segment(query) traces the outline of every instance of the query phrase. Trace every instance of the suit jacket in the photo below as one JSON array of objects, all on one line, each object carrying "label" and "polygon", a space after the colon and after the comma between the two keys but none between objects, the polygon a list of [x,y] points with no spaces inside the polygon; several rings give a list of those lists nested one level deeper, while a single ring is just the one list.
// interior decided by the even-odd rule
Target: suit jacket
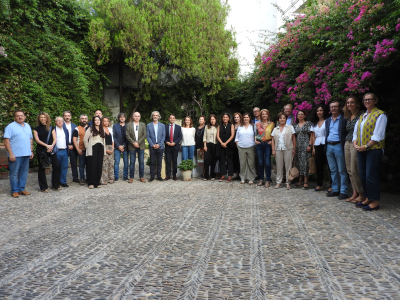
[{"label": "suit jacket", "polygon": [[[68,145],[70,145],[69,142],[69,133],[66,127],[63,126],[63,129],[65,136],[67,148],[68,150]],[[54,129],[55,130],[56,130],[57,126],[52,127],[54,126],[50,127],[52,128],[51,131]]]},{"label": "suit jacket", "polygon": [[157,142],[155,136],[154,125],[152,121],[151,123],[147,124],[147,138],[150,147],[153,147],[153,145],[158,144],[160,147],[160,149],[164,149],[165,133],[165,125],[159,122],[158,121],[158,125]]},{"label": "suit jacket", "polygon": [[[338,127],[339,135],[339,140],[341,144],[342,148],[344,148],[344,146],[346,139],[347,132],[346,131],[347,119],[345,119],[343,114],[341,114],[341,116],[339,120],[339,129]],[[333,117],[329,117],[329,118],[325,120],[325,149],[326,147],[328,142],[327,141],[329,135],[330,129],[330,125],[332,118]]]},{"label": "suit jacket", "polygon": [[145,123],[139,122],[138,138],[137,136],[136,138],[134,127],[134,122],[131,122],[126,125],[126,138],[128,142],[128,150],[131,151],[138,149],[134,147],[133,144],[135,142],[139,143],[139,149],[144,151],[145,147],[145,140],[147,136],[147,132]]},{"label": "suit jacket", "polygon": [[[69,138],[68,136],[67,145],[71,145],[73,146],[72,138],[72,134],[76,128],[77,126],[76,124],[72,123],[71,124],[71,141],[70,143],[68,142]],[[65,122],[63,124],[64,133],[66,131],[68,132]]]},{"label": "suit jacket", "polygon": [[[119,149],[117,148],[122,145],[123,146],[127,147],[130,144],[126,141],[124,145],[123,141],[123,138],[121,128],[121,126],[117,126],[120,124],[118,123],[117,123],[113,125],[113,129],[114,147],[115,149]],[[125,126],[129,125],[127,124],[125,124]],[[125,130],[128,128],[126,126]]]},{"label": "suit jacket", "polygon": [[[176,144],[173,146],[175,150],[179,151],[180,147],[180,143],[182,139],[182,135],[181,126],[175,124],[173,136],[173,142]],[[165,127],[166,136],[165,137],[165,143],[170,142],[170,124],[166,124]],[[165,145],[167,146],[166,143]]]}]

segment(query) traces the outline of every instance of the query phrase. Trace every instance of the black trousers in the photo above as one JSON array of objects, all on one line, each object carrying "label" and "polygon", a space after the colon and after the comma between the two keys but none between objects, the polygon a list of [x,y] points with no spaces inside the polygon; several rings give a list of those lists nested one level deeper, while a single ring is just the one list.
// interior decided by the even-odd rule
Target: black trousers
[{"label": "black trousers", "polygon": [[[207,152],[205,152],[204,163],[204,178],[207,179],[211,178],[215,178],[215,168],[217,159],[216,155],[216,151],[217,145],[212,143],[208,143],[206,144],[207,148]],[[209,173],[209,169],[211,165],[211,170]]]},{"label": "black trousers", "polygon": [[87,174],[88,185],[92,185],[96,188],[99,184],[100,186],[100,181],[102,174],[103,163],[104,153],[104,148],[103,144],[99,143],[96,143],[92,148],[92,156],[87,156],[87,167],[91,170]]},{"label": "black trousers", "polygon": [[71,169],[73,180],[77,180],[79,179],[78,174],[77,166],[78,154],[75,148],[71,150],[69,148],[68,150],[68,154],[70,158]]},{"label": "black trousers", "polygon": [[[54,188],[59,188],[60,186],[60,171],[58,159],[56,154],[53,154],[51,157],[52,172],[52,176],[51,180],[53,189]],[[40,190],[44,190],[48,189],[47,179],[45,173],[45,168],[41,165],[40,160],[40,156],[42,152],[43,151],[36,151],[36,156],[39,162],[38,171],[38,181],[40,189]]]},{"label": "black trousers", "polygon": [[225,176],[227,171],[226,164],[228,165],[228,176],[233,176],[233,153],[232,149],[229,149],[221,147],[219,158],[220,168],[222,177],[223,176]]},{"label": "black trousers", "polygon": [[171,177],[171,161],[172,163],[172,175],[175,176],[176,176],[177,172],[177,162],[178,154],[179,150],[177,150],[173,147],[175,146],[165,146],[165,150],[166,170],[166,176]]},{"label": "black trousers", "polygon": [[236,173],[236,171],[240,172],[240,163],[238,150],[235,144],[235,149],[233,151],[233,168]]},{"label": "black trousers", "polygon": [[150,172],[151,178],[154,178],[156,173],[156,164],[157,166],[157,178],[161,178],[161,173],[162,161],[164,149],[160,149],[162,148],[156,149],[150,148],[150,162],[151,160],[150,167]]},{"label": "black trousers", "polygon": [[[325,145],[317,145],[319,146],[314,146],[315,150],[315,157],[317,176],[317,186],[323,186],[324,172],[325,166],[327,163],[327,161],[325,149]],[[330,175],[329,177],[330,179],[330,184],[332,180]]]}]

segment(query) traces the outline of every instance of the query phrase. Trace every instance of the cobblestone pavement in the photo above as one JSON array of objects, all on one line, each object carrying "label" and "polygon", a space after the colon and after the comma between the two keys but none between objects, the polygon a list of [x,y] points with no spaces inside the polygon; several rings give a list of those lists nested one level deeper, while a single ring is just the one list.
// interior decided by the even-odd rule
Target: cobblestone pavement
[{"label": "cobblestone pavement", "polygon": [[129,184],[123,181],[94,190],[73,183],[59,192],[42,193],[38,191],[36,173],[29,175],[27,190],[33,195],[14,199],[9,196],[9,181],[0,181],[0,299],[400,299],[400,205],[398,195],[383,194],[382,210],[374,212],[364,212],[350,204],[326,197],[324,192],[266,188],[233,183],[205,182],[195,178],[192,182],[176,181]]}]

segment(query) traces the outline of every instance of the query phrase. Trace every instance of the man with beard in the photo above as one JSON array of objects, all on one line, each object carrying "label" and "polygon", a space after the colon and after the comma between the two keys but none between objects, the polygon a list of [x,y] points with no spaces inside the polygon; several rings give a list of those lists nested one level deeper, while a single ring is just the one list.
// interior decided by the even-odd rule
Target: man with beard
[{"label": "man with beard", "polygon": [[[85,185],[86,181],[85,180],[85,167],[87,164],[86,151],[84,143],[84,136],[86,131],[89,127],[87,123],[88,123],[88,116],[84,114],[80,115],[80,124],[75,129],[72,136],[73,143],[78,154],[79,162],[79,175],[80,179],[79,181],[80,185]],[[86,171],[86,179],[89,175],[88,174],[89,168],[87,168]]]}]

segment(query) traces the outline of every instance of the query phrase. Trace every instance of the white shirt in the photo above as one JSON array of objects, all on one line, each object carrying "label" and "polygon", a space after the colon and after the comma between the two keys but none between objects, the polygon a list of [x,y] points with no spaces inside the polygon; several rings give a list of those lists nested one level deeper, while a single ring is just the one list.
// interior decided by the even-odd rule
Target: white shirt
[{"label": "white shirt", "polygon": [[[283,130],[280,135],[279,139],[278,140],[277,150],[287,150],[287,148],[285,144],[284,137],[286,130],[288,126],[289,125],[285,125],[284,129]],[[292,135],[293,134],[295,134],[295,131],[293,126],[291,126]],[[274,134],[275,130],[273,130],[271,136],[272,136],[276,135]],[[281,131],[278,125],[277,130]]]},{"label": "white shirt", "polygon": [[138,137],[139,122],[138,124],[134,123],[133,126],[134,124],[134,129],[136,140],[140,139]]},{"label": "white shirt", "polygon": [[[385,137],[385,133],[387,122],[387,117],[385,114],[381,114],[378,118],[376,122],[375,127],[373,134],[370,139],[371,140],[378,142],[382,141]],[[363,119],[360,126],[361,138],[362,140],[362,137],[363,127],[366,120],[367,120],[368,112],[367,112],[363,115]],[[360,121],[357,121],[357,122],[354,128],[353,135],[353,142],[358,139],[357,138],[358,125]]]},{"label": "white shirt", "polygon": [[325,123],[324,121],[321,127],[318,127],[318,124],[314,125],[312,125],[310,131],[315,133],[315,141],[314,146],[324,145],[325,143]]},{"label": "white shirt", "polygon": [[254,146],[255,144],[255,134],[254,130],[255,126],[249,125],[247,129],[243,126],[239,126],[236,133],[235,142],[238,142],[238,146],[242,148],[249,148]]},{"label": "white shirt", "polygon": [[67,129],[69,134],[69,143],[71,143],[72,135],[72,127],[71,123],[69,124],[65,123]]},{"label": "white shirt", "polygon": [[63,129],[63,128],[56,127],[56,146],[60,149],[66,149],[67,147],[66,142],[65,133]]},{"label": "white shirt", "polygon": [[194,127],[190,128],[186,128],[182,127],[182,146],[191,146],[195,145],[195,129]]}]

